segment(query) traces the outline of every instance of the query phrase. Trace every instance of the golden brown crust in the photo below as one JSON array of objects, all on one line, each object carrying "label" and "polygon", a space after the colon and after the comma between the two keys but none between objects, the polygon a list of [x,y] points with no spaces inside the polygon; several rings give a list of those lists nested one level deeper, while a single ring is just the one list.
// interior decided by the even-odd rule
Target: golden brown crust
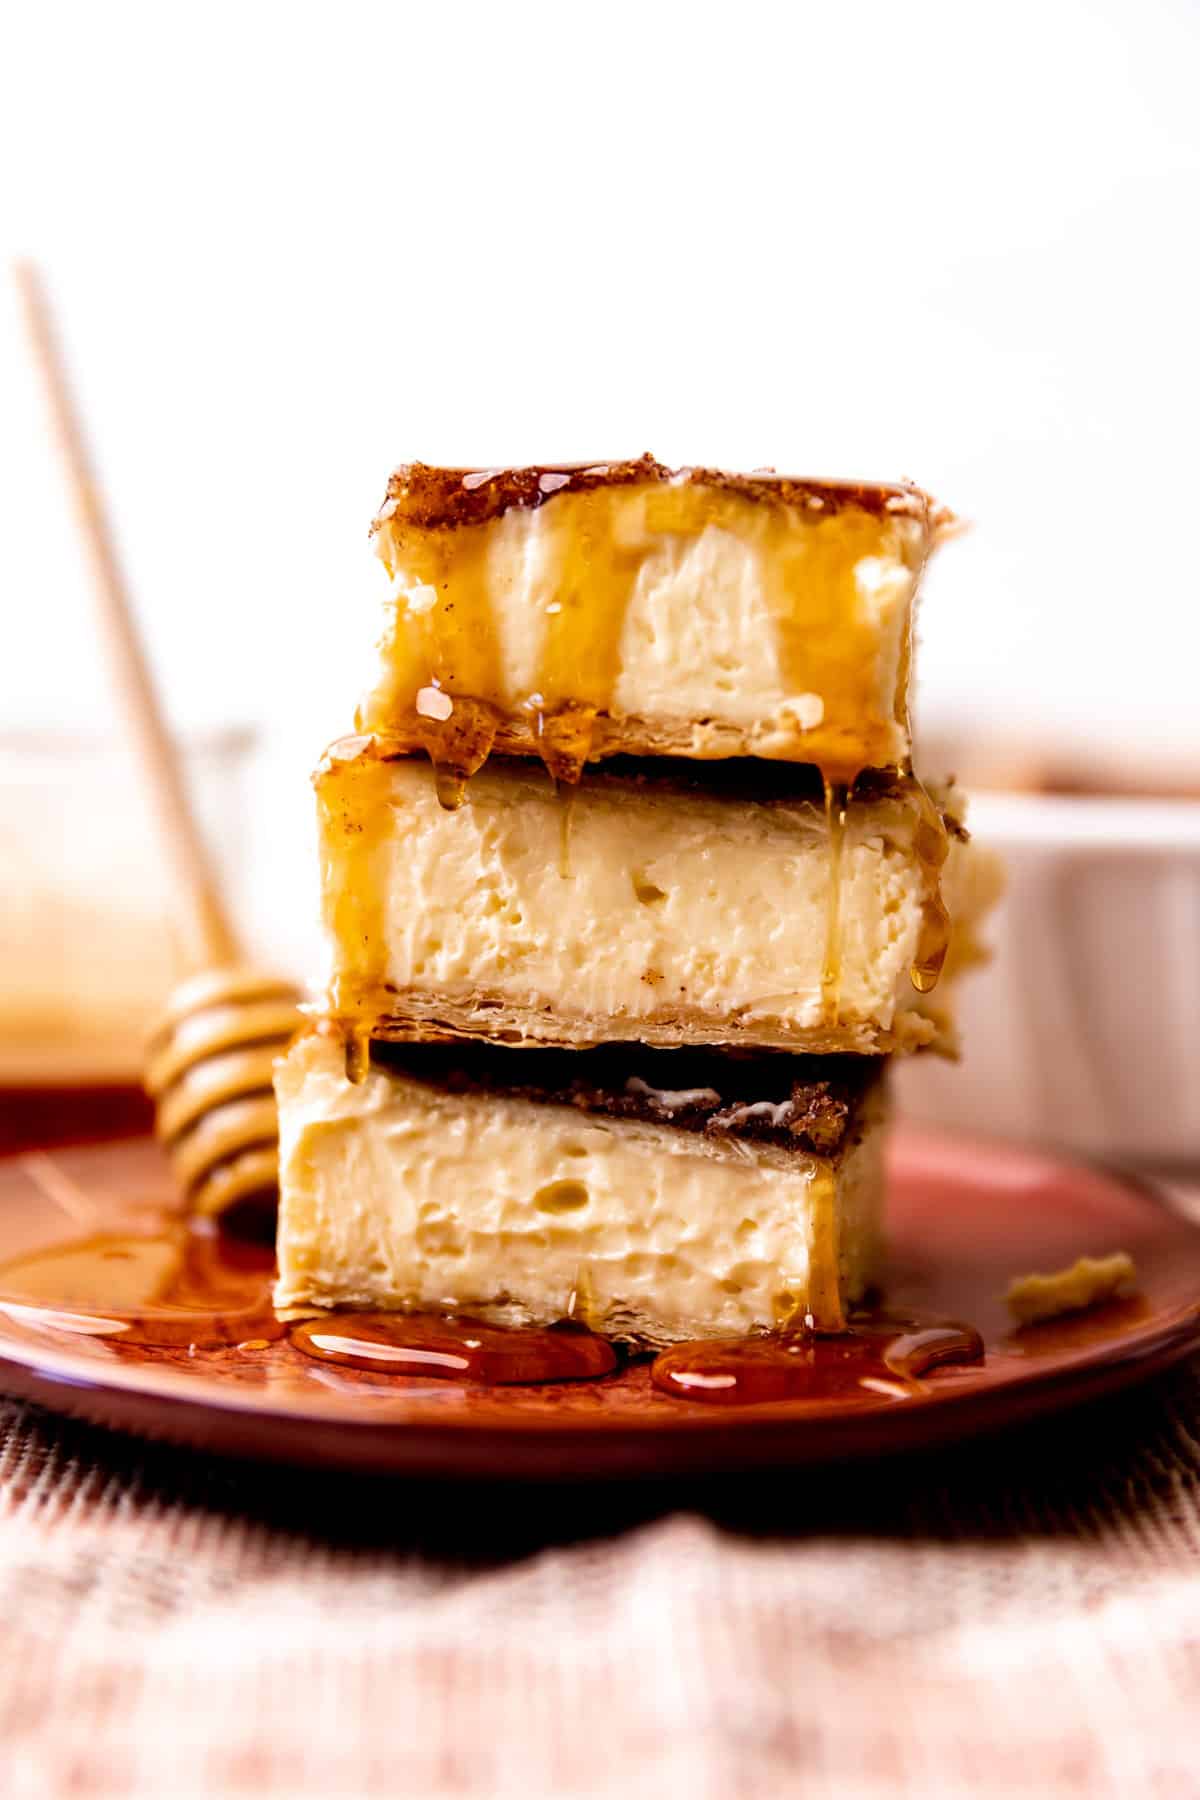
[{"label": "golden brown crust", "polygon": [[[586,767],[579,780],[588,788],[620,786],[672,796],[684,794],[760,804],[777,801],[825,803],[821,771],[811,764],[772,761],[749,755],[714,758],[656,753],[627,753],[614,743],[603,761]],[[310,778],[316,786],[339,764],[354,762],[386,763],[418,761],[426,755],[424,745],[403,735],[378,732],[346,736],[330,744]],[[861,804],[910,799],[917,785],[912,776],[893,769],[866,769],[848,786],[848,797]],[[951,779],[926,781],[924,787],[949,836],[966,843],[971,839],[963,819],[964,798]],[[497,732],[497,749],[488,758],[489,771],[518,777],[528,774],[526,752],[534,740],[521,741],[513,753],[508,736]]]},{"label": "golden brown crust", "polygon": [[694,485],[733,491],[761,504],[808,508],[816,512],[853,508],[874,514],[895,513],[921,518],[931,532],[944,532],[954,517],[912,482],[881,483],[788,476],[767,468],[744,473],[697,467],[670,468],[647,453],[638,459],[590,464],[582,463],[539,464],[513,468],[479,469],[439,467],[416,462],[398,467],[390,477],[385,501],[372,526],[373,533],[390,519],[426,531],[482,524],[512,509],[537,509],[560,493],[579,494],[596,488],[634,485]]},{"label": "golden brown crust", "polygon": [[378,997],[381,1007],[389,1002],[393,1010],[372,1017],[369,1028],[373,1038],[401,1043],[483,1039],[508,1048],[589,1048],[606,1043],[633,1043],[665,1049],[719,1047],[784,1051],[799,1055],[884,1055],[938,1044],[937,1025],[913,1009],[899,1009],[890,1031],[864,1020],[796,1032],[773,1027],[747,1007],[725,1013],[717,1037],[710,1010],[673,1005],[633,1016],[610,1012],[600,1016],[570,1013],[565,1007],[515,1001],[495,991],[397,990],[390,988]]},{"label": "golden brown crust", "polygon": [[[812,734],[801,725],[793,709],[781,709],[775,715],[749,726],[722,719],[598,713],[587,721],[586,762],[590,768],[616,756],[683,759],[706,763],[739,758],[813,765]],[[454,697],[455,732],[421,717],[414,709],[391,713],[375,735],[388,741],[394,753],[427,752],[434,761],[472,775],[491,755],[538,759],[553,767],[557,779],[576,782],[581,764],[571,768],[571,758],[558,753],[557,723],[571,714],[569,705],[548,718],[518,707],[507,712],[486,703]],[[827,731],[825,741],[837,779],[850,781],[864,766],[858,737],[849,731],[837,734]],[[894,767],[901,761],[906,741],[897,728],[891,753],[878,759],[881,767]]]}]

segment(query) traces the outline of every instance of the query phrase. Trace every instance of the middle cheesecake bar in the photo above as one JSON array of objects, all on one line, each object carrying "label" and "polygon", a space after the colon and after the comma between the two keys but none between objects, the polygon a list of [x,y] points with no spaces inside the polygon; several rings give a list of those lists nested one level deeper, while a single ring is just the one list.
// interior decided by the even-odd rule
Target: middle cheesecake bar
[{"label": "middle cheesecake bar", "polygon": [[444,811],[427,758],[389,753],[386,739],[360,736],[334,745],[317,774],[325,926],[334,951],[331,1014],[359,1035],[398,1040],[446,1036],[574,1047],[628,1040],[654,1046],[732,1044],[814,1053],[880,1053],[938,1043],[946,1014],[927,1013],[909,975],[944,943],[946,911],[969,880],[970,850],[949,802],[941,810],[951,840],[943,869],[931,853],[931,802],[903,775],[867,774],[843,806],[829,804],[819,773],[799,765],[616,758],[588,769],[576,787],[557,787],[538,763],[492,758],[471,780],[456,811]]}]

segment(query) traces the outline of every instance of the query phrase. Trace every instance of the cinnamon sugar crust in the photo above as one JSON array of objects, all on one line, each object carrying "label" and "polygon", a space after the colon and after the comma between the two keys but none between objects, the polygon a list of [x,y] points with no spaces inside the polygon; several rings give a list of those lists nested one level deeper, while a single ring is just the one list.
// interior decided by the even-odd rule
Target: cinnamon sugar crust
[{"label": "cinnamon sugar crust", "polygon": [[943,532],[952,526],[955,516],[912,482],[878,483],[849,479],[819,479],[779,474],[770,468],[743,473],[688,466],[673,469],[647,453],[638,459],[591,463],[550,463],[491,469],[441,467],[417,462],[400,465],[390,476],[385,500],[372,526],[373,533],[390,520],[427,531],[483,524],[513,509],[537,510],[561,493],[579,494],[601,488],[641,485],[708,487],[736,493],[761,504],[808,508],[818,513],[852,508],[875,515],[896,512],[923,520],[931,532]]}]

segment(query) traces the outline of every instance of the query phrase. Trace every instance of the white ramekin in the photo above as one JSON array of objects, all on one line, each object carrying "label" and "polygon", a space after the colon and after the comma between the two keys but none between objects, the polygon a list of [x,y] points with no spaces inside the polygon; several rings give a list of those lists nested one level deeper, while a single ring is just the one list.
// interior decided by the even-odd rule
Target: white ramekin
[{"label": "white ramekin", "polygon": [[968,820],[974,836],[1002,853],[1007,867],[1007,892],[986,931],[995,955],[988,967],[965,977],[958,1003],[965,1051],[958,1065],[927,1056],[914,1059],[899,1073],[900,1103],[907,1116],[997,1135],[1059,1144],[1089,1154],[1200,1168],[1200,801],[1112,799],[988,793],[973,799]]}]

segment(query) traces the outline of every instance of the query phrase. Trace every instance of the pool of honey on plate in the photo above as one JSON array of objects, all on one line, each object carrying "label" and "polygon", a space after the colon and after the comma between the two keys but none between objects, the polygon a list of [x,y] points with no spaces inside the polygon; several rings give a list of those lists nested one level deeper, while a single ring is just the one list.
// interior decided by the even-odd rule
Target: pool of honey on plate
[{"label": "pool of honey on plate", "polygon": [[[270,1303],[275,1259],[268,1243],[165,1208],[125,1231],[72,1238],[0,1263],[0,1317],[64,1343],[73,1337],[100,1338],[117,1354],[202,1357],[232,1350],[260,1351],[276,1345],[319,1362],[386,1375],[494,1386],[597,1380],[619,1371],[628,1355],[608,1340],[569,1319],[546,1327],[504,1327],[463,1314],[333,1311],[286,1322]],[[983,1357],[983,1340],[970,1325],[876,1312],[852,1313],[843,1333],[823,1335],[800,1329],[773,1336],[687,1342],[658,1353],[649,1371],[655,1391],[676,1400],[723,1406],[789,1401],[827,1408],[912,1397],[931,1371],[948,1363],[977,1364]]]},{"label": "pool of honey on plate", "polygon": [[851,1313],[844,1331],[830,1335],[804,1331],[737,1339],[713,1339],[681,1344],[659,1354],[651,1367],[651,1381],[658,1392],[718,1406],[788,1401],[835,1408],[874,1397],[905,1399],[922,1390],[923,1377],[945,1364],[979,1364],[985,1350],[981,1334],[969,1324],[882,1313]]},{"label": "pool of honey on plate", "polygon": [[387,1374],[442,1378],[493,1386],[593,1379],[610,1374],[619,1366],[617,1352],[609,1341],[569,1321],[547,1327],[501,1327],[464,1315],[429,1313],[346,1312],[336,1311],[291,1326],[291,1343],[315,1360]]},{"label": "pool of honey on plate", "polygon": [[56,1335],[102,1338],[117,1346],[149,1351],[213,1352],[248,1342],[275,1342],[287,1331],[270,1304],[275,1255],[269,1244],[164,1207],[148,1218],[131,1222],[127,1230],[80,1235],[0,1263],[0,1314],[28,1328],[40,1328]]}]

